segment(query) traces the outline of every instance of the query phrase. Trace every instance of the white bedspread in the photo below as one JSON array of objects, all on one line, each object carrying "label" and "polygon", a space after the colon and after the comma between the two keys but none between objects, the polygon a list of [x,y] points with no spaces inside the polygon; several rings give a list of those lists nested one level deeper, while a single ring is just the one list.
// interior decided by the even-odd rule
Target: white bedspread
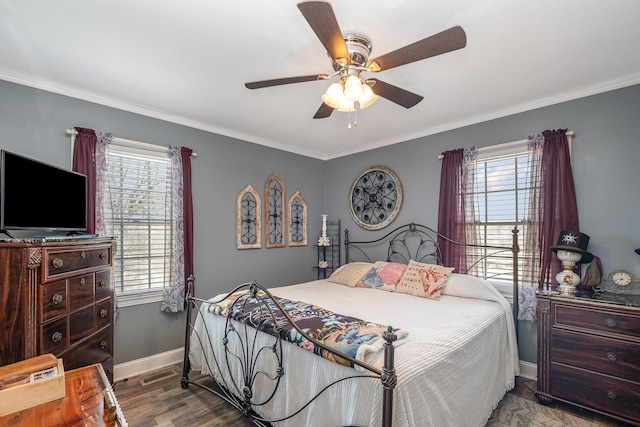
[{"label": "white bedspread", "polygon": [[[269,289],[273,294],[280,297],[312,303],[335,312],[404,329],[409,332],[408,340],[395,350],[395,363],[399,383],[394,391],[393,426],[447,426],[482,427],[505,393],[514,387],[515,377],[518,373],[518,355],[511,306],[498,291],[486,281],[468,276],[452,274],[439,301],[409,295],[366,288],[352,288],[322,280],[296,285]],[[335,426],[351,424],[373,426],[381,426],[382,410],[382,387],[378,379],[356,379],[339,383],[295,417],[282,423],[276,422],[275,426]],[[330,362],[286,342],[283,351],[285,363],[285,384],[279,390],[271,404],[262,407],[256,411],[266,419],[277,419],[298,410],[319,390],[336,379],[351,374],[359,374],[354,369]],[[203,338],[206,330],[215,337],[214,346],[220,352],[224,323],[221,317],[207,313],[196,322],[195,333]],[[208,344],[202,351],[194,333],[191,340],[190,359],[194,370],[210,375],[206,360],[213,360]],[[266,398],[272,391],[258,382],[256,393],[258,399]],[[382,368],[383,353],[371,361],[372,365]],[[264,333],[265,343],[270,341]]]}]

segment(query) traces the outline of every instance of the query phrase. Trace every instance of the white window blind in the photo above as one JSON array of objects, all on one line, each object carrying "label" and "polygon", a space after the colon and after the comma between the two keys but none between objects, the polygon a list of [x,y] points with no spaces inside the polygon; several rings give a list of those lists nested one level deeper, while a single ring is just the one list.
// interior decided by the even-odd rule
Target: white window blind
[{"label": "white window blind", "polygon": [[108,155],[109,183],[112,201],[114,237],[117,241],[118,249],[114,257],[114,280],[118,296],[153,291],[161,291],[170,284],[171,264],[171,200],[170,165],[166,153],[157,153],[141,154],[139,149],[133,151],[117,144],[111,144]]},{"label": "white window blind", "polygon": [[[522,261],[526,255],[523,251],[526,222],[530,189],[527,177],[527,155],[525,142],[520,153],[513,153],[506,155],[480,156],[477,162],[475,172],[475,187],[470,195],[474,202],[473,221],[468,226],[482,245],[510,247],[512,243],[512,231],[517,225],[520,251],[519,256],[519,282],[524,277],[530,277],[523,269]],[[471,255],[472,259],[482,259],[474,266],[473,274],[483,277],[495,283],[505,283],[503,293],[511,295],[513,257],[510,251],[500,252],[484,258],[480,258],[495,251],[479,248]]]}]

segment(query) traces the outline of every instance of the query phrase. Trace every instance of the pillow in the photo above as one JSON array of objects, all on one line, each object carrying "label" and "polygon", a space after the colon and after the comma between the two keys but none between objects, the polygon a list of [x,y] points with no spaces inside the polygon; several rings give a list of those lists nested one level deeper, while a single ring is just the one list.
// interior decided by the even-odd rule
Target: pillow
[{"label": "pillow", "polygon": [[392,262],[378,261],[373,264],[373,266],[358,283],[355,287],[362,287],[373,288],[391,292],[395,290],[396,286],[402,277],[407,267],[406,264]]},{"label": "pillow", "polygon": [[455,268],[444,267],[439,265],[420,263],[411,259],[400,281],[396,287],[396,292],[409,294],[422,297],[439,300],[440,296],[449,276]]},{"label": "pillow", "polygon": [[330,276],[327,280],[330,282],[335,283],[342,284],[347,286],[354,287],[371,268],[373,264],[364,262],[351,262],[340,267],[334,272]]}]

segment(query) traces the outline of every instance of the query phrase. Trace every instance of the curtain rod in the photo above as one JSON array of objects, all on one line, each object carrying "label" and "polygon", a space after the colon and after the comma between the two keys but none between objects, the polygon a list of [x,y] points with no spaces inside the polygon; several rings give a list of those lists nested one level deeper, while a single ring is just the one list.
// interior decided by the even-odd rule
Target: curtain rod
[{"label": "curtain rod", "polygon": [[[527,138],[522,140],[514,141],[498,144],[482,147],[477,148],[477,152],[481,153],[481,152],[490,150],[501,149],[509,148],[511,146],[515,146],[527,142]],[[571,142],[573,134],[574,136],[574,131],[567,131],[566,134],[569,138],[569,147],[571,147]],[[441,152],[438,157],[438,159],[444,158],[444,156]]]},{"label": "curtain rod", "polygon": [[[133,148],[141,148],[147,150],[158,152],[166,153],[168,149],[164,147],[153,144],[131,140],[120,138],[114,137],[112,141],[118,144],[126,146]],[[74,129],[67,129],[66,133],[70,135],[72,138],[79,133]],[[193,157],[197,157],[197,154],[194,150],[191,155]]]}]

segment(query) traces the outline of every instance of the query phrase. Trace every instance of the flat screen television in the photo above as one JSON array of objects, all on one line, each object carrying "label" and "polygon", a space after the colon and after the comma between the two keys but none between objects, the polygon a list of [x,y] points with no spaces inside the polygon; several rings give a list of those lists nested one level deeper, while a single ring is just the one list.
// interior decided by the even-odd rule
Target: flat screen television
[{"label": "flat screen television", "polygon": [[87,227],[87,176],[3,150],[0,151],[0,231],[15,230],[37,230],[45,232],[85,232]]}]

